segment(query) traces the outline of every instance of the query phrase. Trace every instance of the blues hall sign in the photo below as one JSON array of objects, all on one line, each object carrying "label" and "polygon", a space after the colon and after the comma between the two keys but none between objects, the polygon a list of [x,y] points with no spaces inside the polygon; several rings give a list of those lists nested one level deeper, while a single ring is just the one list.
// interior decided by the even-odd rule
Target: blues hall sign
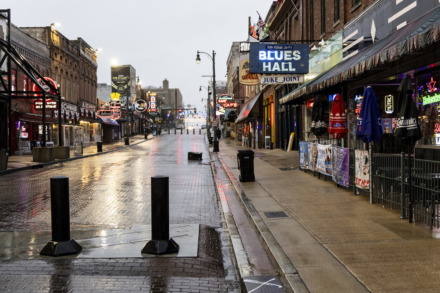
[{"label": "blues hall sign", "polygon": [[309,69],[309,46],[306,44],[273,44],[251,43],[250,48],[250,66],[249,71],[250,73],[267,74],[286,74],[290,73],[303,74],[308,73]]}]

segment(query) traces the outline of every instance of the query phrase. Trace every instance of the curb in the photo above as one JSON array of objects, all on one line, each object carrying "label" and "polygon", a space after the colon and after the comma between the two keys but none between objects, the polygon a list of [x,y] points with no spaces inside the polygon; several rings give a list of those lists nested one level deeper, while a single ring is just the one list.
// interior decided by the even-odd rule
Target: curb
[{"label": "curb", "polygon": [[222,158],[218,158],[222,166],[229,178],[247,213],[247,215],[251,220],[261,237],[263,245],[265,248],[274,265],[281,271],[280,279],[284,285],[287,292],[304,293],[310,292],[306,285],[301,278],[298,272],[279,244],[254,207],[243,190],[240,188],[239,184]]}]

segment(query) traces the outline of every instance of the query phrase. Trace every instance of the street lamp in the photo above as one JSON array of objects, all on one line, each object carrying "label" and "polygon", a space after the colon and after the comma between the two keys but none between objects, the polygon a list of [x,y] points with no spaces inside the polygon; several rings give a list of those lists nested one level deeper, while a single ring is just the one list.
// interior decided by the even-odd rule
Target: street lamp
[{"label": "street lamp", "polygon": [[201,59],[200,58],[200,53],[202,53],[210,57],[212,61],[213,67],[213,83],[212,87],[213,91],[213,101],[214,123],[213,127],[214,133],[214,146],[213,151],[218,153],[219,149],[219,144],[218,142],[216,133],[218,125],[219,122],[218,122],[216,114],[216,90],[215,69],[215,51],[213,50],[211,55],[205,52],[201,51],[197,51],[196,60],[197,63],[200,63]]},{"label": "street lamp", "polygon": [[[200,86],[199,91],[200,92],[202,91],[202,87],[207,89],[208,93],[208,102],[207,106],[208,118],[206,122],[207,130],[207,134],[209,140],[211,136],[210,128],[211,126],[210,118],[211,116],[211,104],[210,99],[211,91],[209,85],[208,87]],[[202,97],[202,101],[203,103],[203,99]]]}]

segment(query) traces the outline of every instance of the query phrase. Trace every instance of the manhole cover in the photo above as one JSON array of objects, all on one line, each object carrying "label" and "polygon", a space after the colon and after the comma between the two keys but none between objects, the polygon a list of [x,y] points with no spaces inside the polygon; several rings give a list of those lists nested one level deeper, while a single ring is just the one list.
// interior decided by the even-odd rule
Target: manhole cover
[{"label": "manhole cover", "polygon": [[268,218],[273,218],[288,217],[285,213],[286,212],[280,211],[276,211],[278,212],[264,212],[265,216]]}]

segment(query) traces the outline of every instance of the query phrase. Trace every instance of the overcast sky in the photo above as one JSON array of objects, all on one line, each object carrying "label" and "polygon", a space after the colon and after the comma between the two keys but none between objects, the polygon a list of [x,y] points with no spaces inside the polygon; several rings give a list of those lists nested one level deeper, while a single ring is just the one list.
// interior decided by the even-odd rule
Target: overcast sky
[{"label": "overcast sky", "polygon": [[216,80],[226,81],[226,61],[233,41],[247,41],[248,25],[248,16],[256,23],[258,19],[257,10],[264,20],[271,4],[272,0],[127,0],[123,1],[105,0],[60,0],[56,1],[38,0],[2,0],[2,9],[11,9],[11,22],[19,27],[36,26],[47,26],[56,21],[62,25],[56,28],[69,39],[83,38],[93,48],[102,48],[98,57],[98,82],[110,84],[111,59],[118,59],[118,65],[132,64],[144,86],[161,86],[164,79],[168,79],[171,88],[180,88],[185,104],[191,104],[202,107],[201,99],[207,97],[206,89],[199,93],[199,86],[207,86],[210,79],[201,75],[212,75],[212,62],[208,56],[201,54],[201,63],[197,64],[195,60],[197,50],[209,52],[216,51]]}]

